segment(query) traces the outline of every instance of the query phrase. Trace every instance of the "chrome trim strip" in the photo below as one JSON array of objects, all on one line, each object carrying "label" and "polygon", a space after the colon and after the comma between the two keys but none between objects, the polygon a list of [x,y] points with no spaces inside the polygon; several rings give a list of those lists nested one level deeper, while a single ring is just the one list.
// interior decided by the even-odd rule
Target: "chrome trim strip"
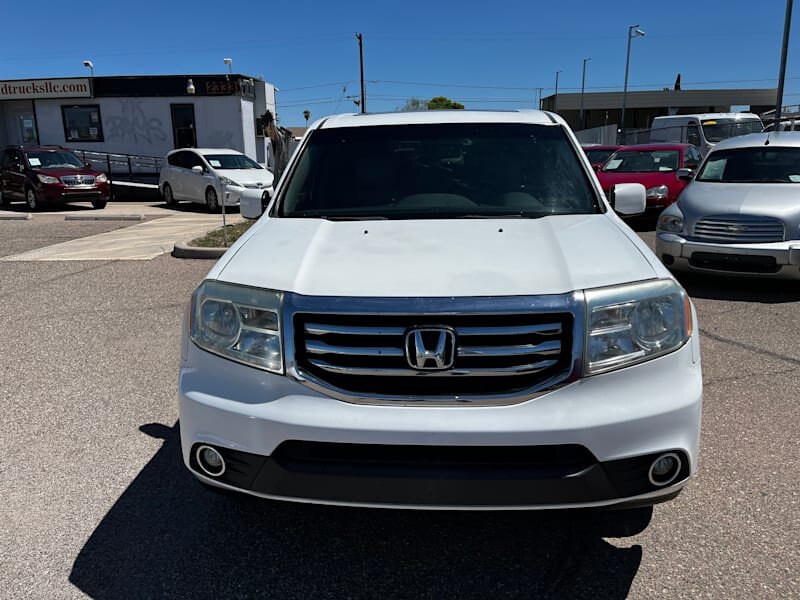
[{"label": "chrome trim strip", "polygon": [[456,328],[458,336],[483,335],[489,336],[502,335],[519,335],[535,333],[552,334],[562,334],[562,327],[560,323],[547,323],[542,324],[514,327],[505,327],[501,326],[493,327],[464,327]]},{"label": "chrome trim strip", "polygon": [[315,354],[334,354],[346,356],[392,357],[404,357],[405,355],[402,346],[397,348],[389,347],[367,347],[331,345],[321,342],[311,340],[306,342],[305,348],[308,353]]},{"label": "chrome trim strip", "polygon": [[508,346],[459,346],[457,350],[457,355],[461,357],[503,357],[524,356],[532,354],[551,355],[556,355],[560,353],[561,349],[561,341],[550,341],[539,344],[532,344]]},{"label": "chrome trim strip", "polygon": [[405,332],[405,328],[401,327],[379,327],[357,326],[344,326],[310,323],[305,323],[304,328],[305,332],[309,334],[316,335],[334,334],[353,335],[388,336],[402,336]]},{"label": "chrome trim strip", "polygon": [[419,370],[396,368],[371,368],[334,365],[320,359],[309,359],[310,363],[317,367],[326,371],[338,374],[369,376],[414,377],[443,377],[502,376],[531,374],[539,372],[556,364],[558,360],[549,360],[518,366],[498,368],[482,368],[460,369],[454,368],[446,370]]}]

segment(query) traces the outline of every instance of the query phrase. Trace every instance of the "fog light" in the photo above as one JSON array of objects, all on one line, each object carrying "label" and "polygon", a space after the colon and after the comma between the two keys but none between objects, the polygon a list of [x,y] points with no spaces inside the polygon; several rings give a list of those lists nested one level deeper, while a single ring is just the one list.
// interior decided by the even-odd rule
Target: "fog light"
[{"label": "fog light", "polygon": [[215,449],[209,446],[199,446],[196,452],[196,458],[201,470],[211,477],[220,477],[225,471],[226,466],[222,455]]},{"label": "fog light", "polygon": [[667,485],[676,479],[680,470],[681,465],[681,461],[678,455],[674,453],[668,453],[660,456],[653,462],[649,470],[649,479],[652,484],[660,487]]}]

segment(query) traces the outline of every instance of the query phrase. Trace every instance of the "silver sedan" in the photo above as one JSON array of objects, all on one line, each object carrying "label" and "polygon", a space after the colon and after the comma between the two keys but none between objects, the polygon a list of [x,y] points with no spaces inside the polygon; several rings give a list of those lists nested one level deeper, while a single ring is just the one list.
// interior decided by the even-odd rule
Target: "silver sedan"
[{"label": "silver sedan", "polygon": [[657,256],[672,270],[792,279],[800,279],[800,132],[754,133],[719,143],[705,160],[694,177],[686,170],[679,171],[679,176],[691,180],[676,203],[668,207],[659,217],[656,240]]}]

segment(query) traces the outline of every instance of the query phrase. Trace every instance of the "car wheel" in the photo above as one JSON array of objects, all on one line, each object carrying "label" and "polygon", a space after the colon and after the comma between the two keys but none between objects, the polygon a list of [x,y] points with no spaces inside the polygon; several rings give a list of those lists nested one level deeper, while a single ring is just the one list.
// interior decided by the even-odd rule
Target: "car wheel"
[{"label": "car wheel", "polygon": [[220,207],[218,200],[216,191],[211,187],[206,188],[205,196],[206,204],[209,212],[219,212]]},{"label": "car wheel", "polygon": [[168,206],[177,206],[178,202],[175,198],[172,191],[171,187],[168,183],[164,183],[162,191],[162,195],[165,202]]},{"label": "car wheel", "polygon": [[0,206],[5,206],[9,204],[9,202],[3,192],[2,187],[0,187]]},{"label": "car wheel", "polygon": [[26,194],[25,198],[28,209],[32,211],[36,211],[39,207],[38,197],[35,190],[31,187],[26,188]]},{"label": "car wheel", "polygon": [[96,209],[103,209],[105,208],[107,204],[107,200],[103,199],[97,199],[92,201],[92,206]]}]

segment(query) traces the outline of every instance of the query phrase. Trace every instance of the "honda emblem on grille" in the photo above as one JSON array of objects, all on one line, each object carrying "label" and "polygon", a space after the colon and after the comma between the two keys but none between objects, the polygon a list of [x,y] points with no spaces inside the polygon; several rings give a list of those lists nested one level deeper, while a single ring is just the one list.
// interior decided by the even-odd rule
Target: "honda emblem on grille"
[{"label": "honda emblem on grille", "polygon": [[451,329],[444,327],[422,327],[410,329],[406,334],[405,343],[405,352],[408,363],[413,368],[419,370],[444,370],[452,368],[455,360],[456,339],[455,332]]}]

